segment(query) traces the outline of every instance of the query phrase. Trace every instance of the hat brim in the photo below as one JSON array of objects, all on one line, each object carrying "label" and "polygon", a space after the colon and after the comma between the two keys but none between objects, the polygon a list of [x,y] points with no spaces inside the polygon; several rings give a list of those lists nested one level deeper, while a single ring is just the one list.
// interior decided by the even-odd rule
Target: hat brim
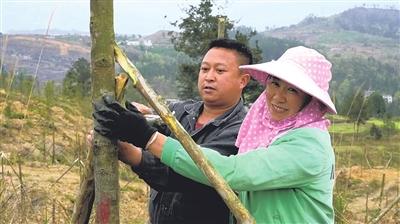
[{"label": "hat brim", "polygon": [[248,73],[255,79],[264,85],[266,84],[267,77],[271,75],[280,79],[292,85],[306,93],[316,98],[321,102],[328,107],[328,112],[335,114],[337,114],[336,109],[327,91],[325,91],[318,86],[307,74],[305,70],[299,66],[289,61],[270,61],[270,62],[258,64],[250,65],[243,65],[239,67],[243,71]]}]

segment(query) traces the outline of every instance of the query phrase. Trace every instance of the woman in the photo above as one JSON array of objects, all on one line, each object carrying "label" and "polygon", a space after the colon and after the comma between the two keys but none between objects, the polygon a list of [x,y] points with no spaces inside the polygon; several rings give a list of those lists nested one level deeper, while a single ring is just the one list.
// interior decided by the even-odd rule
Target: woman
[{"label": "woman", "polygon": [[[329,121],[323,117],[326,112],[336,113],[336,109],[329,96],[328,92],[331,75],[331,63],[322,55],[315,50],[299,46],[289,49],[276,61],[253,65],[246,65],[240,67],[244,72],[248,72],[257,80],[266,86],[265,90],[251,107],[240,129],[236,144],[239,148],[239,155],[226,157],[212,150],[203,148],[204,154],[216,169],[224,178],[233,190],[237,191],[242,202],[258,223],[334,223],[334,213],[332,203],[334,171],[334,155],[330,140],[330,136],[327,130]],[[164,136],[148,125],[142,115],[134,107],[129,111],[119,108],[110,113],[98,106],[93,116],[99,121],[100,125],[95,128],[99,133],[119,137],[118,129],[103,120],[113,121],[119,119],[128,120],[131,134],[125,140],[148,150],[177,172],[192,179],[205,184],[209,184],[208,180],[196,166],[178,141]],[[115,103],[103,102],[107,109],[119,107]]]}]

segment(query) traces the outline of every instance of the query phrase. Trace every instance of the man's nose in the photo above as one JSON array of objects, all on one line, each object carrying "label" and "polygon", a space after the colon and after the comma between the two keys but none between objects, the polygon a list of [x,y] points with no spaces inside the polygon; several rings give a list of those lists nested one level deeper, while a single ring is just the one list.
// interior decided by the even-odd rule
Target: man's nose
[{"label": "man's nose", "polygon": [[214,69],[210,69],[206,74],[205,76],[205,80],[210,81],[216,80],[215,79],[215,71]]}]

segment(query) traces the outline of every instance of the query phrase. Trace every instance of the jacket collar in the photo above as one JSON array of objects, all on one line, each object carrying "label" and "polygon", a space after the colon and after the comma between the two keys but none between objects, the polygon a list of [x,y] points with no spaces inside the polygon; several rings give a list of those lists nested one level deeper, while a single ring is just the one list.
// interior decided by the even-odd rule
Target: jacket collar
[{"label": "jacket collar", "polygon": [[[209,123],[216,126],[220,125],[234,116],[236,116],[238,113],[243,112],[245,113],[245,110],[242,97],[239,101],[233,108],[232,108],[227,111],[223,114],[219,116]],[[200,112],[203,110],[204,104],[203,100],[192,104],[188,104],[184,106],[184,109],[186,113],[187,113],[196,119],[196,121],[200,114]]]}]

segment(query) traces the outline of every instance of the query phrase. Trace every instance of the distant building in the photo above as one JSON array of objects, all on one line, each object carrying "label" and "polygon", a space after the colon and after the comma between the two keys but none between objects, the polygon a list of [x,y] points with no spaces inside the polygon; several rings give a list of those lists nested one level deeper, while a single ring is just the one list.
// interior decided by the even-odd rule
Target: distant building
[{"label": "distant building", "polygon": [[[386,103],[391,104],[393,102],[393,98],[392,96],[387,94],[383,94],[382,96]],[[376,91],[373,90],[368,90],[364,92],[364,96],[366,97],[370,97],[369,96]]]},{"label": "distant building", "polygon": [[391,104],[393,101],[393,97],[390,95],[382,95],[383,99],[389,104]]},{"label": "distant building", "polygon": [[141,39],[137,40],[127,40],[126,43],[128,46],[140,46],[140,45],[148,47],[152,47],[152,45],[153,45],[151,40]]}]

